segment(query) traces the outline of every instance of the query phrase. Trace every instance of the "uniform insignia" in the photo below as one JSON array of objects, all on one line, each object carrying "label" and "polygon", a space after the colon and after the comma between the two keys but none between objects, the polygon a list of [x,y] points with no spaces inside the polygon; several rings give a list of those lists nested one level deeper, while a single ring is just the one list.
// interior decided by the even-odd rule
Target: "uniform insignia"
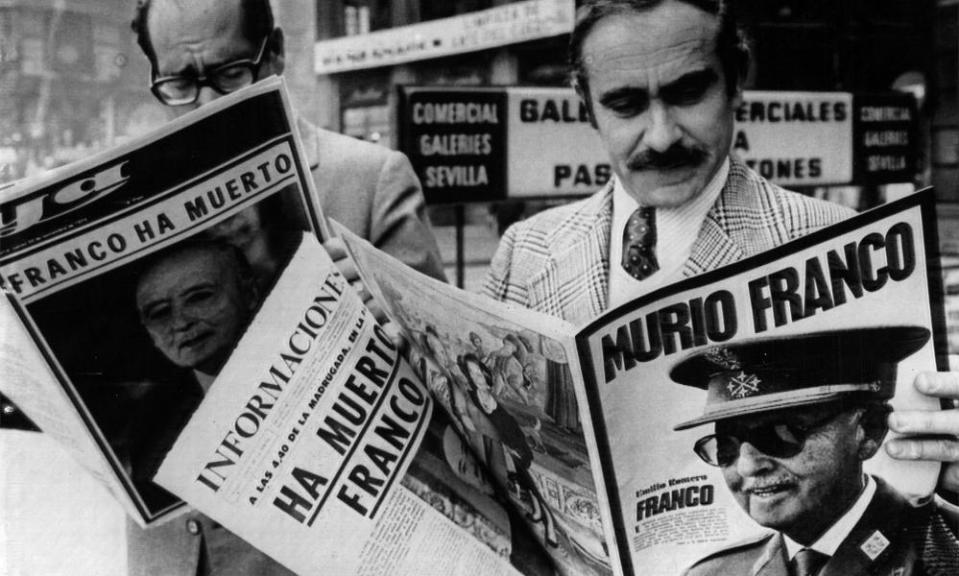
[{"label": "uniform insignia", "polygon": [[750,396],[759,392],[760,379],[754,375],[745,373],[741,370],[738,375],[732,376],[727,384],[727,389],[733,398],[745,398]]},{"label": "uniform insignia", "polygon": [[871,560],[875,560],[890,544],[890,542],[880,531],[876,530],[872,534],[860,547],[864,554],[866,554]]},{"label": "uniform insignia", "polygon": [[704,352],[704,357],[711,363],[727,370],[737,370],[741,369],[741,365],[737,356],[727,348],[723,347],[715,347]]},{"label": "uniform insignia", "polygon": [[903,576],[905,573],[905,568],[903,567],[899,567],[895,569],[891,572],[890,576]]}]

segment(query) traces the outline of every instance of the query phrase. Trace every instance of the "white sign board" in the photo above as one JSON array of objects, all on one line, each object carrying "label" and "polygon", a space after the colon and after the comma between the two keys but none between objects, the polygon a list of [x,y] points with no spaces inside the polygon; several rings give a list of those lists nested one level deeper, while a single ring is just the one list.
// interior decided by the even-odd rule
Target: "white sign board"
[{"label": "white sign board", "polygon": [[[783,186],[839,184],[853,181],[853,97],[850,93],[776,92],[746,91],[742,105],[736,111],[733,151],[762,176]],[[570,88],[508,88],[508,177],[509,197],[581,195],[590,193],[602,186],[612,176],[609,160],[598,134],[589,124],[585,108]]]},{"label": "white sign board", "polygon": [[733,151],[762,176],[781,185],[817,185],[847,183],[853,181],[853,98],[851,93],[779,92],[746,91],[742,105],[737,109]]},{"label": "white sign board", "polygon": [[508,159],[507,176],[510,197],[576,195],[590,194],[607,182],[612,174],[608,156],[597,133],[590,125],[585,107],[573,90],[562,88],[508,88]]},{"label": "white sign board", "polygon": [[475,12],[364,34],[321,41],[315,44],[314,70],[315,74],[327,74],[392,65],[482,50],[564,34],[573,30],[574,0],[526,0]]}]

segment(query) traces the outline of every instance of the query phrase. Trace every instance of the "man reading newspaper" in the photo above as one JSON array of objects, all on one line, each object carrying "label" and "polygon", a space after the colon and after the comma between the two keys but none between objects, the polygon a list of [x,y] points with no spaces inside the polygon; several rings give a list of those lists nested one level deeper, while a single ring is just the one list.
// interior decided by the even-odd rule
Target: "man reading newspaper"
[{"label": "man reading newspaper", "polygon": [[[582,325],[610,309],[674,282],[739,261],[852,216],[850,209],[782,189],[763,178],[730,153],[735,112],[740,103],[750,55],[732,0],[585,0],[579,7],[570,40],[569,55],[574,84],[609,155],[614,174],[608,185],[586,200],[547,210],[510,228],[501,240],[483,291],[495,299],[528,307]],[[959,410],[952,409],[933,414],[917,411],[900,411],[890,417],[890,428],[907,435],[936,434],[938,439],[894,438],[885,447],[893,458],[947,462],[941,483],[944,489],[959,490]],[[914,382],[920,393],[959,401],[959,373],[928,373]]]}]

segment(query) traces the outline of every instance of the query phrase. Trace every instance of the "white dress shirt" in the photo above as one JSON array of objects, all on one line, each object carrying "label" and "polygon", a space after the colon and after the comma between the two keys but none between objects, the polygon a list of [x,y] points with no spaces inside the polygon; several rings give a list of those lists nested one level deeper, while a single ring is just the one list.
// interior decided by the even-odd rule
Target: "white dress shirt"
[{"label": "white dress shirt", "polygon": [[614,176],[613,201],[613,218],[610,236],[609,308],[614,308],[667,284],[680,279],[683,265],[688,258],[707,214],[714,204],[727,180],[730,163],[728,157],[700,195],[688,203],[672,208],[655,208],[655,222],[657,241],[654,250],[660,269],[644,280],[636,280],[621,266],[623,250],[622,238],[627,223],[632,213],[641,206],[626,190],[618,178]]},{"label": "white dress shirt", "polygon": [[864,514],[876,491],[876,484],[871,476],[865,475],[866,485],[859,497],[850,509],[838,520],[815,542],[809,546],[804,546],[794,541],[783,533],[783,537],[790,562],[802,548],[809,548],[832,557],[842,542],[847,538]]}]

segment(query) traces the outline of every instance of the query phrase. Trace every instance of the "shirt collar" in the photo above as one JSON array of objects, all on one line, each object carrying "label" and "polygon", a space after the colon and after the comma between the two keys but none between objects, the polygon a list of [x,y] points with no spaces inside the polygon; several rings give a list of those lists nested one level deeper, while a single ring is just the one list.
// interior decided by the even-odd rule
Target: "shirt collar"
[{"label": "shirt collar", "polygon": [[630,216],[639,206],[637,200],[632,197],[618,178],[614,177],[613,186],[613,216],[609,241],[610,267],[608,301],[611,308],[666,284],[679,278],[684,264],[689,257],[701,227],[709,211],[715,203],[725,184],[730,170],[730,162],[728,157],[700,194],[690,201],[678,207],[657,209],[655,214],[657,231],[657,241],[656,254],[661,268],[644,281],[638,281],[621,268],[623,231]]},{"label": "shirt collar", "polygon": [[[702,221],[715,202],[727,180],[730,169],[730,160],[728,156],[704,188],[702,192],[691,201],[676,207],[656,209],[657,224],[660,228],[669,221],[686,221],[695,220]],[[618,176],[614,175],[613,195],[614,217],[613,230],[622,230],[629,217],[641,204],[630,194]],[[617,223],[618,218],[623,221]]]},{"label": "shirt collar", "polygon": [[789,559],[792,560],[799,551],[804,548],[810,548],[818,552],[831,556],[835,555],[841,543],[847,538],[864,514],[876,491],[876,483],[870,475],[865,475],[866,484],[859,497],[850,509],[841,517],[816,541],[808,547],[800,544],[783,534],[783,538],[785,543]]}]

